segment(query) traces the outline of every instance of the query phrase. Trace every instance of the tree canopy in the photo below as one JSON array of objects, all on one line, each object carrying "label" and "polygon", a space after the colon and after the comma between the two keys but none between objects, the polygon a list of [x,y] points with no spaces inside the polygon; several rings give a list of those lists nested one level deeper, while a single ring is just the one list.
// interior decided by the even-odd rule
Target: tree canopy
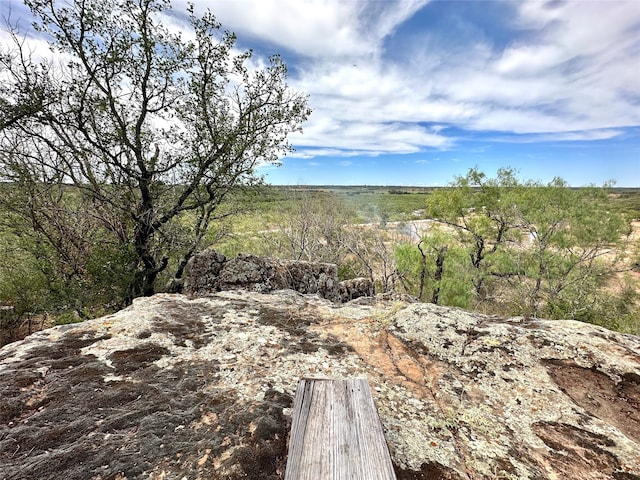
[{"label": "tree canopy", "polygon": [[436,190],[428,196],[427,214],[434,219],[433,227],[421,233],[417,246],[404,245],[397,250],[398,267],[410,291],[421,298],[438,303],[475,308],[494,313],[552,318],[568,318],[603,322],[612,327],[634,307],[637,296],[632,287],[619,287],[620,293],[606,287],[613,277],[631,269],[629,262],[624,260],[628,245],[629,224],[625,217],[613,209],[607,188],[590,187],[572,188],[559,177],[548,183],[518,180],[514,169],[502,168],[493,179],[476,168],[455,179],[450,186]]},{"label": "tree canopy", "polygon": [[31,235],[45,246],[67,279],[82,276],[90,267],[87,260],[105,253],[109,263],[117,256],[130,296],[153,293],[157,275],[167,269],[171,257],[178,258],[173,266],[178,277],[186,261],[201,244],[212,219],[231,213],[217,208],[236,187],[261,183],[255,168],[264,163],[273,163],[291,150],[287,135],[299,131],[310,113],[306,95],[287,86],[287,68],[280,56],[272,56],[264,66],[249,52],[237,51],[235,34],[223,30],[210,11],[198,17],[192,5],[188,10],[188,30],[178,31],[162,23],[172,12],[169,0],[77,0],[63,3],[52,0],[25,0],[34,17],[34,28],[49,39],[57,61],[36,58],[19,30],[10,29],[14,43],[0,53],[0,178],[12,186],[12,193],[1,200],[9,213],[2,220],[22,235]]}]

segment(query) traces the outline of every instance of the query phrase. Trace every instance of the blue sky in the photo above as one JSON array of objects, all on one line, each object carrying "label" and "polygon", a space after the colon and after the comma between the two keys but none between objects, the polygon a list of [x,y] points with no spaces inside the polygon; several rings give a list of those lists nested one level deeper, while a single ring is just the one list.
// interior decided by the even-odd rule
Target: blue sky
[{"label": "blue sky", "polygon": [[[546,182],[559,175],[575,187],[615,180],[617,186],[640,187],[640,0],[579,0],[574,2],[529,0],[499,1],[353,0],[199,0],[196,9],[210,8],[226,29],[237,32],[239,48],[252,48],[258,58],[280,53],[289,66],[291,86],[309,93],[313,112],[302,133],[289,138],[297,151],[282,159],[282,165],[260,167],[268,182],[277,184],[443,185],[475,166],[489,174],[506,165],[518,169],[521,178]],[[25,14],[20,1],[0,0],[0,12],[5,18],[9,9],[13,19]],[[173,0],[174,10],[183,11],[187,2]]]}]

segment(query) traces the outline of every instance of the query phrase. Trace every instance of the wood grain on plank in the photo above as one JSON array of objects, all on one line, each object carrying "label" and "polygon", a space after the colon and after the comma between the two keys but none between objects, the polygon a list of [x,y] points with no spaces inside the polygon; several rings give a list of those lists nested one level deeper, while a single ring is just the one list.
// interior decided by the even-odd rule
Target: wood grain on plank
[{"label": "wood grain on plank", "polygon": [[333,380],[329,379],[302,379],[298,384],[295,399],[285,480],[392,480],[396,479],[381,423],[366,379]]}]

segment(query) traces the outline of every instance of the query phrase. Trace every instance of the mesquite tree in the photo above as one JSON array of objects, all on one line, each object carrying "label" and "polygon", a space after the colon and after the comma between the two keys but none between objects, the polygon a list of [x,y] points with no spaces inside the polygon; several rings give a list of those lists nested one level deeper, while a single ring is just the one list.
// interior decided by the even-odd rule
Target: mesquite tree
[{"label": "mesquite tree", "polygon": [[482,301],[491,289],[490,284],[495,272],[494,264],[504,248],[517,232],[519,221],[517,203],[517,198],[524,186],[519,183],[513,170],[508,168],[500,168],[496,178],[489,178],[477,169],[470,169],[465,177],[457,177],[450,187],[437,190],[429,196],[427,207],[429,215],[454,230],[462,243],[467,248],[474,293]]},{"label": "mesquite tree", "polygon": [[[16,28],[11,29],[14,45],[0,53],[0,177],[15,186],[22,201],[10,201],[11,213],[61,253],[73,236],[74,219],[81,216],[84,229],[90,223],[102,241],[115,243],[117,250],[131,252],[131,295],[152,294],[157,275],[167,268],[170,254],[180,256],[175,273],[179,276],[186,261],[201,244],[210,222],[222,213],[218,206],[237,186],[260,183],[255,167],[266,162],[275,162],[292,148],[287,141],[288,134],[299,130],[310,113],[305,95],[291,89],[286,83],[287,69],[280,57],[272,56],[266,65],[256,69],[250,52],[237,52],[233,33],[223,32],[211,12],[197,17],[192,6],[188,10],[189,23],[181,33],[162,24],[172,13],[168,0],[77,0],[66,2],[51,0],[25,0],[35,18],[34,28],[49,39],[56,61],[36,59]],[[95,234],[73,240],[96,242]],[[76,274],[82,274],[83,265],[75,265]],[[84,252],[82,244],[73,249]]]},{"label": "mesquite tree", "polygon": [[[558,177],[548,184],[532,181],[520,182],[512,169],[500,169],[494,179],[475,169],[470,169],[466,176],[457,178],[450,187],[437,190],[428,197],[428,212],[440,225],[454,233],[444,245],[451,247],[444,251],[441,283],[448,287],[453,284],[469,283],[468,288],[475,296],[469,306],[494,312],[552,318],[573,318],[606,323],[617,311],[611,307],[617,294],[609,282],[632,267],[623,259],[629,249],[629,221],[614,208],[607,188],[587,187],[575,189]],[[466,252],[466,258],[454,260],[450,255],[461,248]],[[632,304],[637,297],[630,294],[620,300]],[[434,235],[427,231],[424,238]]]}]

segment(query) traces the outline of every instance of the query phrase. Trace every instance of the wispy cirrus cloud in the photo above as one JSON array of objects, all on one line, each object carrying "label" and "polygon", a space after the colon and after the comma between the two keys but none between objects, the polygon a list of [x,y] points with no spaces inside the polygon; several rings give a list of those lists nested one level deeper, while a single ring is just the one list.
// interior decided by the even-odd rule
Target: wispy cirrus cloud
[{"label": "wispy cirrus cloud", "polygon": [[[290,138],[298,149],[289,157],[301,159],[368,157],[417,154],[433,150],[453,150],[466,140],[484,135],[492,142],[513,143],[600,141],[621,138],[640,126],[640,9],[636,0],[568,1],[513,0],[473,2],[430,2],[426,0],[347,1],[327,0],[201,0],[196,9],[210,8],[227,29],[237,32],[241,47],[256,45],[255,65],[260,65],[269,53],[282,52],[290,67],[290,85],[309,93],[314,111],[302,134]],[[0,12],[7,12],[7,5],[22,5],[19,0],[0,1]],[[173,0],[176,10],[185,10],[186,0]],[[171,18],[171,27],[179,29],[180,15]]]},{"label": "wispy cirrus cloud", "polygon": [[596,129],[592,130],[574,131],[543,133],[539,133],[512,135],[494,135],[485,139],[492,142],[509,143],[517,143],[524,144],[529,143],[552,142],[580,142],[612,139],[617,137],[626,135],[627,131],[624,129]]},{"label": "wispy cirrus cloud", "polygon": [[470,102],[474,105],[476,114],[461,126],[477,130],[498,130],[517,133],[571,132],[620,127],[640,124],[640,79],[640,9],[636,3],[628,1],[598,2],[548,2],[526,1],[521,3],[511,26],[527,32],[520,38],[516,38],[501,50],[483,39],[476,39],[478,47],[471,56],[461,52],[446,63],[428,71],[442,90],[443,97],[454,103]]},{"label": "wispy cirrus cloud", "polygon": [[304,146],[314,144],[359,149],[367,142],[374,151],[414,152],[429,148],[448,148],[456,142],[443,129],[427,131],[422,125],[437,123],[469,130],[541,135],[537,139],[565,141],[611,138],[620,133],[620,128],[640,124],[640,80],[640,10],[634,2],[541,2],[535,1],[511,3],[516,13],[507,24],[498,27],[516,32],[510,42],[498,43],[488,33],[472,28],[474,18],[458,17],[455,45],[443,42],[440,31],[415,29],[407,55],[364,56],[355,63],[338,61],[319,56],[303,64],[295,84],[310,93],[315,113],[305,132]]}]

